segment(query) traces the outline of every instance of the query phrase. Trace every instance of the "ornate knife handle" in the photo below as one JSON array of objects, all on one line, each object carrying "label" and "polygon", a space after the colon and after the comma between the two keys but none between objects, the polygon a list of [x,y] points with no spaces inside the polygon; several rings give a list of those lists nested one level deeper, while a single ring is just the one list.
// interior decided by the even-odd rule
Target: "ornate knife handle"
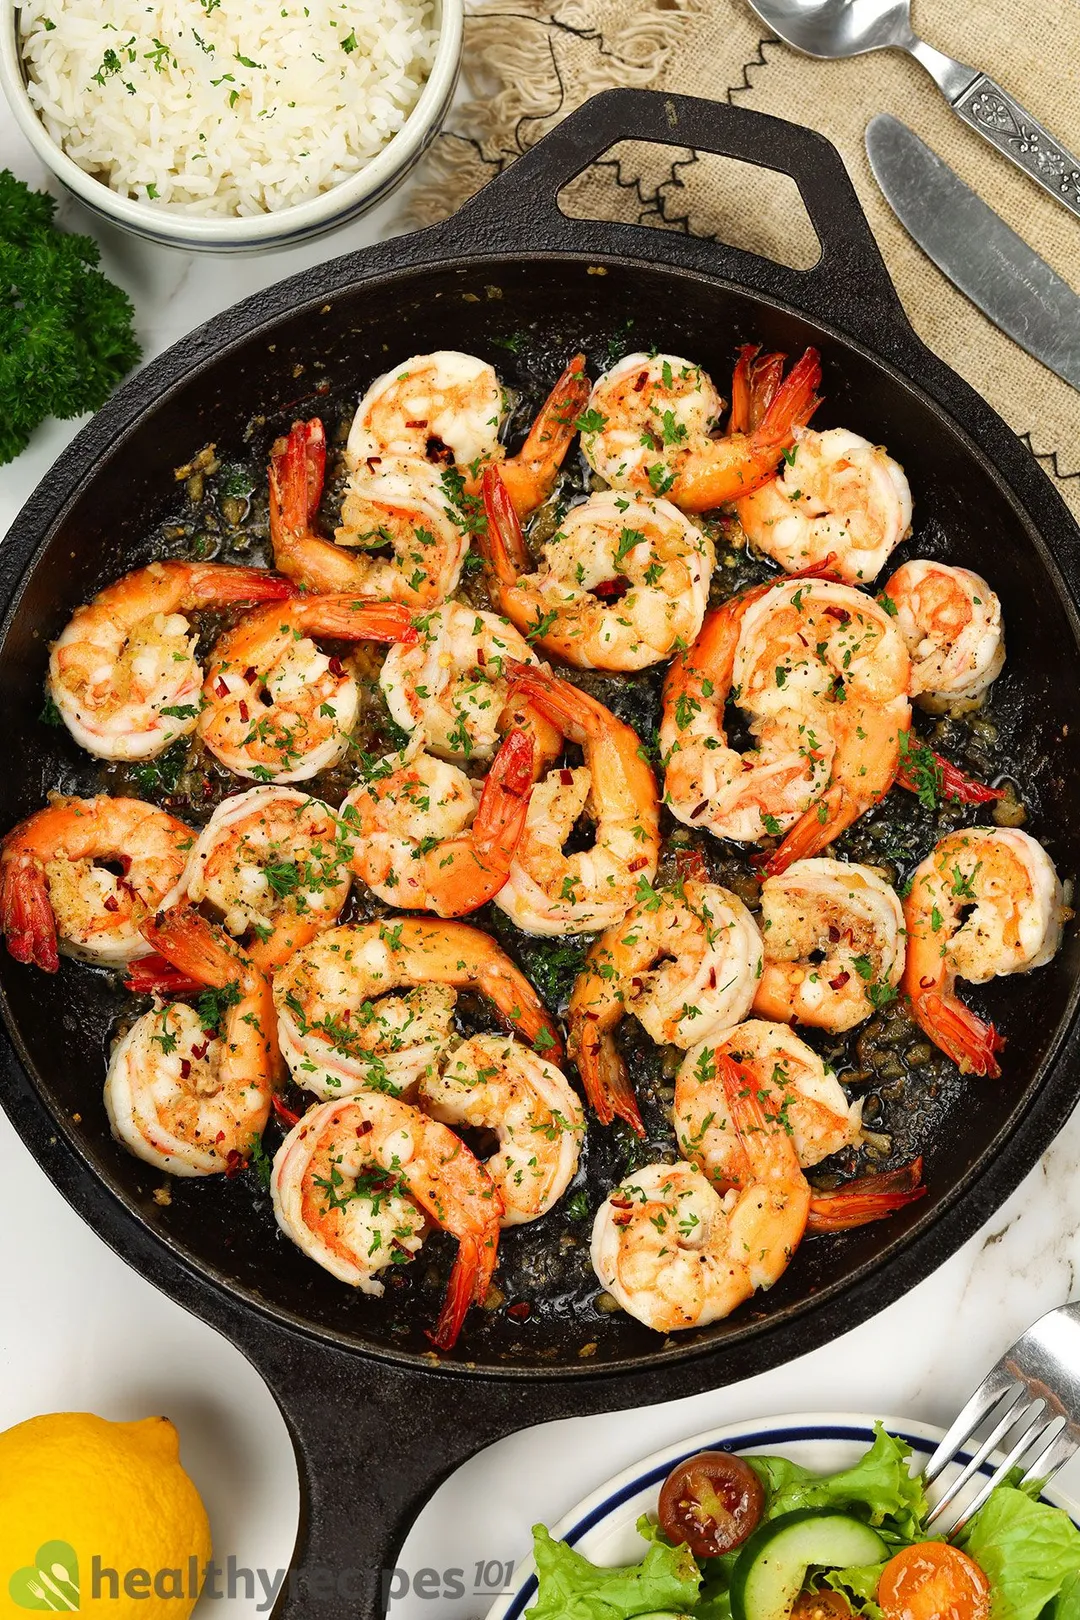
[{"label": "ornate knife handle", "polygon": [[1080,162],[1065,149],[1008,94],[986,75],[980,73],[952,103],[961,118],[1080,218]]}]

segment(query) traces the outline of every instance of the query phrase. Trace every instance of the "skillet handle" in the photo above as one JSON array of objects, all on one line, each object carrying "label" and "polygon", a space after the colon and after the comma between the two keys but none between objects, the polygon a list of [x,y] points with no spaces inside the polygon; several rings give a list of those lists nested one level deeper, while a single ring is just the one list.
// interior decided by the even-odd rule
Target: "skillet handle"
[{"label": "skillet handle", "polygon": [[[433,1370],[413,1371],[324,1345],[252,1315],[231,1312],[224,1328],[266,1381],[282,1412],[294,1444],[301,1488],[300,1526],[296,1548],[272,1609],[272,1620],[381,1620],[390,1598],[403,1596],[407,1582],[425,1598],[475,1596],[478,1612],[485,1610],[498,1594],[487,1586],[476,1592],[476,1570],[399,1570],[396,1559],[413,1520],[430,1494],[459,1465],[491,1443],[523,1427],[523,1390],[515,1381],[453,1378]],[[550,1415],[530,1391],[529,1422]],[[271,1581],[285,1572],[267,1572]]]},{"label": "skillet handle", "polygon": [[[656,261],[730,280],[881,347],[882,336],[910,343],[911,329],[839,153],[823,136],[805,127],[725,103],[640,89],[616,89],[597,94],[488,184],[449,223],[460,227],[469,252],[489,253],[494,249],[568,250]],[[716,153],[789,175],[795,181],[822,247],[822,258],[810,270],[794,270],[737,247],[641,225],[571,219],[560,210],[557,197],[563,187],[618,141],[637,140]]]}]

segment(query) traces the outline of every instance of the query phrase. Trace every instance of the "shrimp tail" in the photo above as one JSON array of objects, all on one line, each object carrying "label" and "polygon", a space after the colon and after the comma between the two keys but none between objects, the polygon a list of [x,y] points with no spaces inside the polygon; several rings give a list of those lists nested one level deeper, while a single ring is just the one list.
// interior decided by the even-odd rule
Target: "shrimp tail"
[{"label": "shrimp tail", "polygon": [[152,918],[142,925],[141,932],[157,953],[181,974],[196,982],[198,986],[223,989],[236,984],[245,963],[237,949],[226,943],[227,935],[190,908],[180,907]]},{"label": "shrimp tail", "polygon": [[473,842],[486,859],[508,873],[513,856],[524,830],[534,778],[534,739],[525,729],[515,728],[507,734],[496,755],[486,779],[472,828]]},{"label": "shrimp tail", "polygon": [[[731,1128],[739,1143],[745,1168],[739,1175],[745,1174],[747,1181],[753,1174],[753,1144],[766,1127],[766,1119],[759,1096],[759,1088],[752,1068],[725,1052],[717,1052],[716,1059],[718,1077],[723,1088]],[[732,1175],[734,1164],[729,1162],[728,1175],[734,1185],[740,1184]]]},{"label": "shrimp tail", "polygon": [[271,528],[274,532],[275,552],[279,541],[306,534],[316,513],[322,493],[325,474],[326,442],[324,426],[318,417],[305,422],[295,421],[286,439],[277,441],[272,451],[269,474]]},{"label": "shrimp tail", "polygon": [[538,507],[551,494],[559,470],[577,430],[578,418],[586,406],[591,392],[591,383],[584,370],[585,356],[579,353],[570,360],[538,414],[521,450],[503,464],[503,475],[509,497],[518,516],[524,516]]},{"label": "shrimp tail", "polygon": [[627,1067],[610,1033],[601,1030],[586,1017],[576,1034],[573,1055],[580,1074],[588,1101],[599,1122],[604,1125],[611,1124],[616,1116],[622,1118],[640,1138],[644,1138],[645,1130]]},{"label": "shrimp tail", "polygon": [[[907,748],[901,747],[900,764],[896,779],[898,785],[917,794],[924,792],[928,786],[935,790],[937,795],[964,804],[983,804],[1003,799],[1006,790],[991,787],[968,775],[957,766],[928,746],[912,747],[909,740]],[[919,757],[917,761],[912,756],[917,753]]]},{"label": "shrimp tail", "polygon": [[829,1193],[813,1193],[806,1229],[808,1234],[822,1234],[849,1230],[887,1217],[925,1196],[927,1189],[923,1182],[923,1162],[921,1156],[894,1170],[858,1178]]},{"label": "shrimp tail", "polygon": [[503,585],[513,585],[521,575],[529,571],[530,561],[520,521],[502,472],[498,466],[491,464],[484,471],[482,478],[482,493],[487,522],[486,529],[477,534],[478,544],[497,580]]},{"label": "shrimp tail", "polygon": [[44,868],[39,862],[25,858],[5,860],[0,881],[0,930],[5,938],[9,954],[21,963],[35,965],[47,972],[55,973],[60,968],[56,924],[48,892],[48,884]]},{"label": "shrimp tail", "polygon": [[162,955],[154,953],[131,963],[123,983],[125,989],[137,994],[183,995],[195,992],[204,987],[202,981],[177,968]]},{"label": "shrimp tail", "polygon": [[767,354],[759,360],[760,345],[745,345],[740,350],[733,376],[729,433],[751,433],[759,426],[780,386],[783,372],[784,354],[777,352]]},{"label": "shrimp tail", "polygon": [[494,1234],[486,1234],[481,1238],[468,1234],[460,1238],[458,1250],[449,1280],[442,1310],[434,1331],[426,1334],[431,1343],[440,1351],[449,1351],[456,1344],[467,1310],[471,1304],[482,1304],[491,1282],[497,1256],[497,1228]]},{"label": "shrimp tail", "polygon": [[961,1073],[997,1078],[1001,1072],[995,1054],[1006,1046],[1005,1038],[955,997],[936,990],[930,990],[911,998],[912,1015],[920,1027],[939,1048],[959,1066]]},{"label": "shrimp tail", "polygon": [[312,598],[306,605],[305,625],[320,634],[345,640],[369,640],[386,643],[412,644],[419,636],[405,604],[359,599],[346,592]]},{"label": "shrimp tail", "polygon": [[208,565],[197,571],[193,579],[193,593],[197,605],[220,606],[231,604],[253,604],[293,599],[298,593],[297,586],[289,580],[266,569],[225,565]]},{"label": "shrimp tail", "polygon": [[[820,356],[815,348],[808,348],[791,369],[787,377],[773,393],[766,410],[750,434],[756,450],[781,451],[791,445],[798,429],[806,425],[821,402],[816,390],[821,380]],[[766,364],[758,361],[759,369]]]},{"label": "shrimp tail", "polygon": [[752,863],[761,878],[781,874],[795,861],[815,856],[844,831],[860,813],[842,784],[833,782],[819,799],[804,812],[790,829],[778,847],[767,859],[755,858]]}]

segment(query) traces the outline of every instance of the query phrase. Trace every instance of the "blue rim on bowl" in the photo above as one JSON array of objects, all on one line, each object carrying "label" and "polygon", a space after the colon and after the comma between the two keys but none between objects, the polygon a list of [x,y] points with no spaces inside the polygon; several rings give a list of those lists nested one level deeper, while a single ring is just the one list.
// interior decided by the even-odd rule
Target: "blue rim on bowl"
[{"label": "blue rim on bowl", "polygon": [[[944,1430],[918,1421],[885,1416],[881,1420],[865,1414],[824,1413],[789,1415],[717,1427],[666,1446],[613,1476],[551,1527],[551,1534],[599,1563],[608,1564],[641,1557],[643,1544],[634,1545],[634,1525],[642,1512],[654,1512],[661,1483],[675,1465],[705,1449],[723,1449],[747,1454],[779,1451],[811,1469],[829,1471],[852,1464],[874,1442],[874,1421],[881,1421],[889,1432],[908,1443],[924,1465],[944,1435]],[[520,1620],[537,1595],[537,1580],[531,1556],[517,1565],[509,1589],[499,1596],[488,1612],[485,1620]],[[1048,1487],[1042,1499],[1067,1511],[1080,1528],[1080,1508],[1059,1491]],[[824,1447],[848,1446],[850,1457],[824,1456]],[[997,1458],[983,1462],[978,1475],[989,1476]],[[960,1464],[970,1460],[970,1453],[960,1452]],[[616,1544],[600,1549],[601,1541]],[[956,1465],[942,1477],[947,1481]]]},{"label": "blue rim on bowl", "polygon": [[199,217],[175,212],[163,206],[124,197],[79,167],[47,133],[27,93],[17,34],[18,0],[0,0],[0,82],[15,120],[39,158],[69,191],[100,217],[159,244],[195,251],[242,253],[289,246],[323,234],[368,211],[400,185],[438,133],[453,98],[461,62],[464,18],[463,0],[433,0],[438,39],[433,67],[405,124],[359,172],[322,194],[277,212],[244,217]]}]

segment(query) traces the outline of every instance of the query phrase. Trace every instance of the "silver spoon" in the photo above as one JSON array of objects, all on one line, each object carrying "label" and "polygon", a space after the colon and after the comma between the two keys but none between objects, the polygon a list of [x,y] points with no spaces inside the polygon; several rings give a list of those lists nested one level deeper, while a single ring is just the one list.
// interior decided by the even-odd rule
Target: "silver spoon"
[{"label": "silver spoon", "polygon": [[781,40],[807,55],[828,59],[844,58],[883,48],[898,48],[907,52],[926,69],[961,118],[1080,218],[1080,163],[1043,128],[1011,96],[985,74],[943,54],[915,35],[911,26],[909,0],[749,0],[753,10]]}]

